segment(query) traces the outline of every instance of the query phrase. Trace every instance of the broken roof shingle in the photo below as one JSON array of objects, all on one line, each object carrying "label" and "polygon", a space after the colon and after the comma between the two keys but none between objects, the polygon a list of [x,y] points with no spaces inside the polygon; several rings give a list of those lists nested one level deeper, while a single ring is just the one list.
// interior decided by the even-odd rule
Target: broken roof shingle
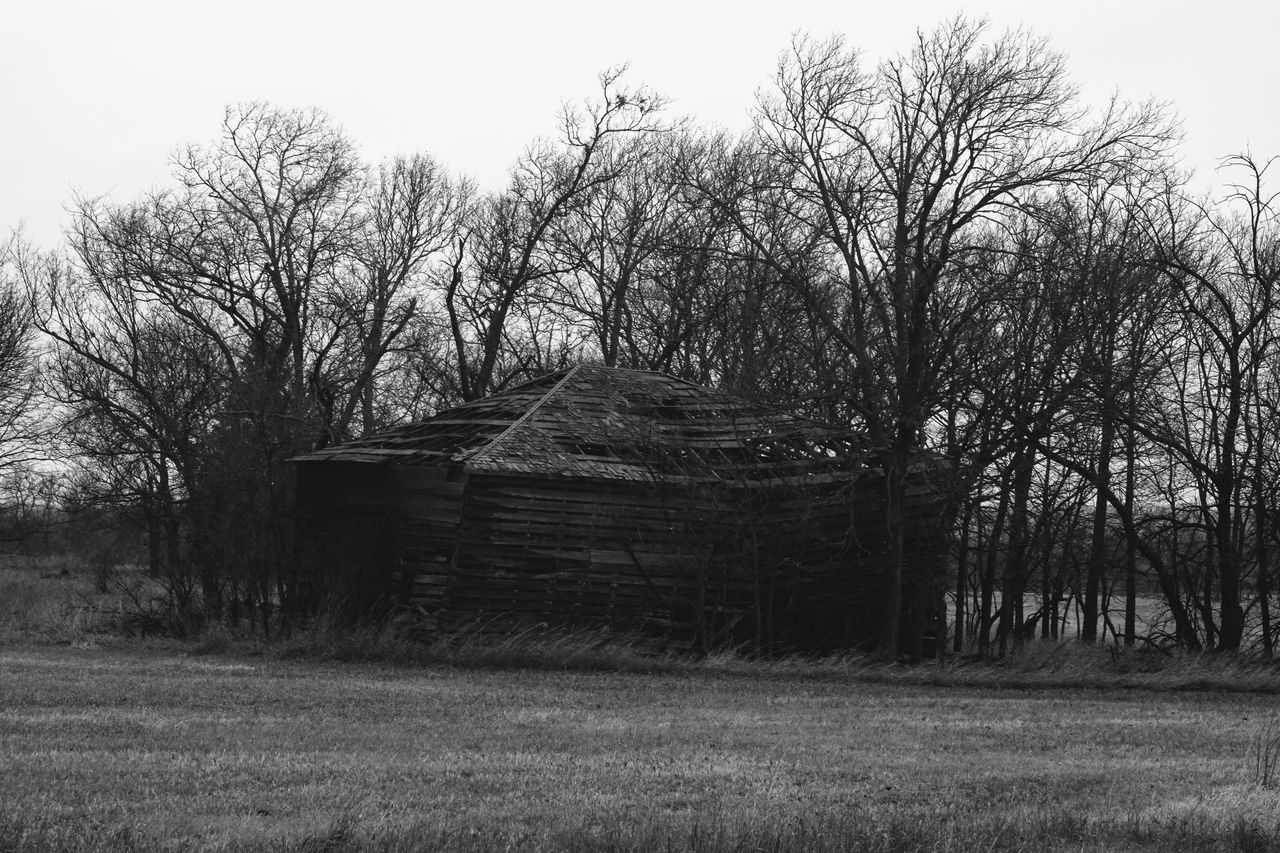
[{"label": "broken roof shingle", "polygon": [[398,464],[464,464],[474,469],[609,479],[650,480],[657,474],[751,476],[751,472],[824,463],[861,455],[864,445],[853,432],[796,417],[658,372],[580,365],[533,380],[507,391],[441,412],[426,420],[300,456],[295,461],[376,461]]}]

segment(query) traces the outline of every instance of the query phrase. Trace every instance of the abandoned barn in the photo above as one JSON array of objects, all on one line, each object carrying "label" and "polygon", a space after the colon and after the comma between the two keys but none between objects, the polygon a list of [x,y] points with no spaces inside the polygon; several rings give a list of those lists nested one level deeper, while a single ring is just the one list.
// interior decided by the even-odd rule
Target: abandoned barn
[{"label": "abandoned barn", "polygon": [[[525,622],[643,632],[682,646],[709,648],[728,645],[815,650],[868,644],[880,635],[886,552],[883,476],[867,464],[867,451],[857,435],[713,391],[661,373],[579,365],[406,426],[298,457],[297,530],[302,571],[321,589],[343,589],[344,602],[363,608],[391,605],[414,615],[425,630],[449,631],[475,625],[504,626]],[[911,488],[903,597],[904,648],[918,648],[939,594],[934,575],[941,563],[939,499],[923,466]]]}]

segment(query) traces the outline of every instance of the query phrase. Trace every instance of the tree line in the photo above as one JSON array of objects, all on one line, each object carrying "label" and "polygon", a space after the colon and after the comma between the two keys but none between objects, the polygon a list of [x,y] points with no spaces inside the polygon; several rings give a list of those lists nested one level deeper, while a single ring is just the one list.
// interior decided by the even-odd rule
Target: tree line
[{"label": "tree line", "polygon": [[[0,461],[13,520],[21,520],[43,448],[60,448],[63,499],[131,512],[148,533],[150,563],[188,625],[215,618],[275,625],[298,616],[289,517],[289,457],[420,417],[580,361],[662,371],[865,432],[884,477],[891,565],[902,566],[908,474],[925,453],[955,536],[937,594],[950,602],[954,648],[997,654],[1030,635],[1273,652],[1274,548],[1280,541],[1276,288],[1280,272],[1280,222],[1267,159],[1239,153],[1222,161],[1230,188],[1221,199],[1197,196],[1175,162],[1179,130],[1168,106],[1151,102],[1083,105],[1061,56],[1042,38],[958,17],[919,35],[904,52],[877,63],[841,39],[794,38],[743,132],[713,131],[671,115],[664,98],[609,70],[593,96],[563,109],[557,137],[533,142],[511,167],[505,187],[488,193],[423,153],[370,165],[325,113],[256,103],[229,107],[216,140],[175,154],[171,185],[125,203],[80,197],[63,247],[41,252],[15,237],[4,245],[0,302]],[[897,648],[900,583],[885,592],[886,646]]]}]

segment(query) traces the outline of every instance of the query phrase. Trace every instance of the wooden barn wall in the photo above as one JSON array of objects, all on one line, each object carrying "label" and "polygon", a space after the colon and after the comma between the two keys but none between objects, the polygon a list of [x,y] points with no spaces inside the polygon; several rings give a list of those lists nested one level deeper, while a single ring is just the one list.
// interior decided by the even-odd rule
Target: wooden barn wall
[{"label": "wooden barn wall", "polygon": [[690,561],[687,544],[671,532],[679,523],[677,508],[662,491],[645,484],[498,476],[474,473],[468,482],[452,573],[443,585],[440,578],[419,578],[427,582],[421,592],[444,590],[439,604],[447,621],[512,620],[555,622],[572,626],[611,624],[620,628],[673,629],[689,583]]},{"label": "wooden barn wall", "polygon": [[[600,626],[661,636],[673,644],[706,648],[735,644],[826,649],[865,643],[879,637],[886,543],[882,480],[835,478],[820,486],[745,489],[731,485],[679,487],[635,482],[508,476],[443,467],[319,462],[300,464],[297,511],[299,555],[315,585],[317,599],[338,598],[354,617],[389,603],[408,609],[426,631],[502,630],[514,623],[544,623],[570,627]],[[924,482],[916,485],[908,508],[907,585],[925,596],[942,557],[935,494]]]},{"label": "wooden barn wall", "polygon": [[[411,602],[433,616],[433,627],[445,630],[484,622],[498,628],[516,620],[575,626],[607,624],[621,629],[663,634],[673,642],[704,647],[743,643],[765,646],[841,647],[878,637],[877,596],[883,583],[884,525],[881,483],[837,481],[818,489],[743,489],[725,486],[687,488],[639,483],[513,477],[474,472],[468,480],[453,563],[417,571]],[[908,580],[922,579],[938,565],[932,490],[918,489],[908,553]]]},{"label": "wooden barn wall", "polygon": [[299,463],[296,509],[297,542],[303,575],[313,580],[319,599],[341,598],[341,605],[355,616],[386,603],[408,604],[416,573],[448,564],[453,555],[466,475],[458,468],[325,461]]}]

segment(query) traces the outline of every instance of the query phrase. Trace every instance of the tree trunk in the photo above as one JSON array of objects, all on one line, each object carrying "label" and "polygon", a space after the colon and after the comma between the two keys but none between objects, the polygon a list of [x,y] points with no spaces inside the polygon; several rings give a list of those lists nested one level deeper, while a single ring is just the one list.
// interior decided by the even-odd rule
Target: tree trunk
[{"label": "tree trunk", "polygon": [[1002,603],[1001,616],[997,633],[999,648],[998,654],[1003,657],[1007,651],[1010,638],[1022,629],[1022,598],[1026,575],[1026,550],[1029,495],[1034,471],[1034,458],[1029,448],[1018,453],[1014,460],[1013,500],[1010,520],[1008,548],[1004,564],[1001,588]]},{"label": "tree trunk", "polygon": [[1109,486],[1111,478],[1110,471],[1111,450],[1114,441],[1115,429],[1114,420],[1104,409],[1098,455],[1096,482],[1099,486],[1095,502],[1091,546],[1085,592],[1083,622],[1080,639],[1085,642],[1096,642],[1099,612],[1099,591],[1104,579],[1106,554],[1106,527],[1108,503],[1104,486]]},{"label": "tree trunk", "polygon": [[970,546],[970,526],[972,522],[974,501],[966,500],[957,551],[957,568],[955,592],[955,627],[953,645],[953,651],[960,653],[964,650],[967,579],[967,568]]},{"label": "tree trunk", "polygon": [[896,660],[901,645],[901,629],[903,572],[905,559],[904,524],[904,515],[906,492],[907,466],[896,456],[885,466],[886,484],[886,525],[888,538],[884,584],[882,592],[882,655],[889,660]]},{"label": "tree trunk", "polygon": [[[1125,569],[1126,591],[1124,634],[1124,642],[1126,646],[1134,646],[1136,642],[1136,620],[1137,574],[1136,546],[1133,537],[1126,536],[1126,556]],[[1125,514],[1132,519],[1135,498],[1136,476],[1136,437],[1130,428],[1126,449],[1126,471]]]},{"label": "tree trunk", "polygon": [[977,626],[979,654],[984,656],[989,653],[990,640],[989,630],[992,620],[992,612],[994,592],[994,581],[999,560],[1000,547],[999,540],[1009,508],[1009,489],[1002,489],[997,511],[988,540],[988,551],[986,555],[986,562],[981,581],[981,607]]},{"label": "tree trunk", "polygon": [[148,576],[154,580],[163,576],[163,526],[161,516],[161,503],[154,491],[150,491],[143,497],[142,504],[144,516],[146,520],[148,548]]},{"label": "tree trunk", "polygon": [[1217,630],[1214,617],[1213,606],[1213,568],[1215,564],[1215,546],[1217,541],[1216,530],[1211,529],[1207,533],[1204,567],[1203,592],[1199,605],[1204,626],[1207,647],[1211,649],[1217,645]]},{"label": "tree trunk", "polygon": [[1266,523],[1267,517],[1263,499],[1259,497],[1256,523],[1257,528],[1258,575],[1257,592],[1259,599],[1262,639],[1265,656],[1269,659],[1273,657],[1274,651],[1269,597],[1270,581],[1270,553],[1266,533]]}]

